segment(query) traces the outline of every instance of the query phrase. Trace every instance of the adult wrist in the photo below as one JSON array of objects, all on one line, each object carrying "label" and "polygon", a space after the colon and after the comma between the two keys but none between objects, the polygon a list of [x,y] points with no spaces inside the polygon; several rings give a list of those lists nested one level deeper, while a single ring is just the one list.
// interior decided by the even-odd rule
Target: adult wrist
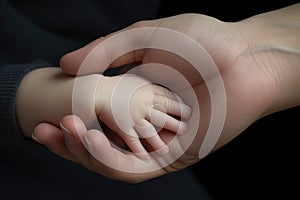
[{"label": "adult wrist", "polygon": [[300,14],[300,4],[296,4],[285,8],[252,17],[242,21],[238,22],[241,34],[247,42],[248,48],[241,56],[251,58],[253,64],[260,67],[267,74],[266,78],[269,83],[269,92],[271,95],[269,108],[266,114],[270,114],[281,110],[300,105],[300,100],[298,88],[300,84],[299,78],[300,74],[299,66],[300,60],[300,32],[299,28],[300,24],[299,20]]}]

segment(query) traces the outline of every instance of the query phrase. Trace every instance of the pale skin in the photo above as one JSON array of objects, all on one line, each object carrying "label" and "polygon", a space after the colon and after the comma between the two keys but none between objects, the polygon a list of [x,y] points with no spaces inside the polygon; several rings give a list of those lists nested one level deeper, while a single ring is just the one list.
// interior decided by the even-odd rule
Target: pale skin
[{"label": "pale skin", "polygon": [[[144,160],[149,160],[149,155],[139,139],[144,138],[159,155],[163,155],[167,154],[169,150],[166,144],[162,141],[153,125],[170,130],[175,133],[183,134],[187,127],[185,123],[178,120],[168,114],[187,119],[190,115],[191,109],[177,98],[172,92],[167,89],[157,85],[152,84],[147,80],[135,75],[121,75],[113,77],[106,77],[99,74],[88,75],[76,78],[66,75],[62,73],[61,69],[48,67],[35,70],[31,72],[23,79],[17,93],[16,102],[16,108],[17,116],[21,130],[27,137],[31,137],[35,126],[42,122],[47,122],[59,126],[60,119],[64,116],[69,115],[73,113],[72,102],[74,105],[74,98],[76,98],[77,106],[80,110],[76,113],[85,123],[88,126],[99,119],[119,135],[136,155]],[[122,94],[119,98],[113,99],[112,91],[118,92],[116,86],[120,80],[123,85],[131,85],[137,90],[120,90],[120,92],[132,94],[128,100],[128,105]],[[114,117],[112,110],[112,105],[121,105],[121,110],[126,110],[127,105],[129,110],[128,116],[117,110]],[[81,88],[76,88],[76,93],[74,93],[74,82],[77,81]],[[118,124],[116,120],[128,122],[129,117],[133,120],[129,123]],[[161,119],[165,121],[161,124],[155,123]],[[151,112],[155,114],[150,116]],[[114,104],[110,104],[114,100]]]},{"label": "pale skin", "polygon": [[[300,3],[285,8],[255,16],[238,22],[232,23],[223,22],[207,16],[196,14],[186,14],[158,20],[140,22],[128,27],[127,29],[142,27],[164,27],[176,30],[188,35],[200,43],[208,52],[214,60],[222,74],[227,96],[227,114],[224,129],[215,149],[219,148],[238,135],[251,124],[263,116],[288,108],[298,106],[300,102],[299,88],[300,82],[300,72],[299,68],[300,58],[300,31],[299,27],[300,11]],[[182,169],[200,160],[198,156],[198,150],[201,145],[204,130],[199,129],[196,139],[184,155],[167,167],[147,173],[129,173],[111,168],[98,161],[92,154],[111,162],[118,161],[118,169],[134,168],[137,172],[141,169],[149,168],[157,162],[154,158],[152,162],[143,162],[134,155],[130,154],[124,154],[111,146],[104,135],[94,130],[87,130],[81,119],[73,116],[67,116],[60,121],[68,131],[59,128],[45,123],[36,127],[34,134],[38,141],[46,146],[55,153],[65,158],[79,163],[91,170],[111,178],[132,183],[143,181]],[[113,33],[63,57],[61,61],[61,67],[66,74],[76,74],[82,61],[95,45],[116,33]],[[143,54],[134,53],[126,55],[112,63],[111,68],[136,61],[147,62],[157,59],[160,55],[152,51],[144,51]],[[210,104],[206,100],[208,96],[206,88],[200,82],[193,87],[201,97],[203,106]],[[177,150],[185,136],[178,137],[178,145],[170,146],[170,153]],[[170,132],[165,131],[159,134],[164,141],[168,141],[171,136]],[[91,143],[87,144],[77,138],[84,137]],[[115,50],[107,47],[106,52],[111,52]],[[93,70],[84,72],[87,74],[97,72]],[[135,40],[126,43],[130,45],[134,45]],[[73,136],[70,138],[65,138],[68,134]],[[84,145],[91,145],[87,150]],[[104,59],[106,55],[99,55]]]}]

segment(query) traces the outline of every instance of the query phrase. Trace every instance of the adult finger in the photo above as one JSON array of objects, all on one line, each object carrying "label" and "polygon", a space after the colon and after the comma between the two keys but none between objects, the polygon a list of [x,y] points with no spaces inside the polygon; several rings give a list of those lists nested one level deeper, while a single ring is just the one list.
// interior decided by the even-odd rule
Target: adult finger
[{"label": "adult finger", "polygon": [[[142,30],[136,31],[132,34],[123,34],[122,37],[114,37],[119,33],[127,31],[136,28],[148,26],[154,26],[150,21],[146,22],[139,22],[132,25],[126,28],[110,34],[104,37],[98,39],[79,49],[69,53],[63,56],[60,60],[60,66],[63,72],[67,74],[74,75],[82,75],[102,72],[106,70],[104,69],[117,67],[136,62],[141,61],[143,57],[143,50],[136,50],[130,51],[136,47],[137,43],[146,43],[149,37],[150,33],[145,34]],[[121,56],[119,52],[127,52]],[[87,61],[91,62],[85,63]]]},{"label": "adult finger", "polygon": [[118,149],[111,147],[110,143],[104,134],[97,130],[91,130],[86,133],[85,138],[85,144],[91,154],[91,159],[94,165],[97,172],[107,177],[131,183],[135,183],[162,175],[166,172],[158,166],[157,163],[152,160],[148,162],[143,161],[137,157],[132,153],[128,152],[123,152]]},{"label": "adult finger", "polygon": [[64,117],[61,121],[60,126],[63,133],[65,143],[68,150],[82,165],[86,166],[90,166],[91,164],[90,165],[89,153],[84,146],[80,137],[80,133],[78,132],[85,132],[87,131],[85,127],[81,122],[81,120],[77,117],[71,115]]},{"label": "adult finger", "polygon": [[68,149],[65,143],[64,136],[62,130],[51,124],[47,123],[40,123],[39,125],[35,127],[34,132],[32,136],[34,140],[41,144],[45,145],[49,150],[58,155],[68,160],[75,162],[79,162],[72,154]]},{"label": "adult finger", "polygon": [[85,167],[93,171],[114,179],[121,180],[128,182],[132,182],[141,181],[149,178],[158,176],[156,170],[160,171],[159,165],[152,160],[148,162],[139,158],[133,153],[123,150],[112,145],[108,139],[103,133],[98,130],[87,130],[83,122],[79,117],[75,116],[69,116],[65,117],[62,123],[68,131],[78,135],[82,142],[84,147],[86,147],[89,153],[88,155],[89,161],[87,161],[85,157],[84,160],[79,160]]}]

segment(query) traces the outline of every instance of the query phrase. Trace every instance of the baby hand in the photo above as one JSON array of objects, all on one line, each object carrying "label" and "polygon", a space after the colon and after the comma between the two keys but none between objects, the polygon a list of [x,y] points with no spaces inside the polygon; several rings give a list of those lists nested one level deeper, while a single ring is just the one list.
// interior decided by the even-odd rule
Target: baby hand
[{"label": "baby hand", "polygon": [[182,135],[187,129],[187,124],[173,117],[174,116],[184,119],[188,119],[191,113],[191,108],[183,103],[176,95],[169,90],[165,88],[151,83],[147,80],[138,76],[129,74],[113,77],[103,77],[98,85],[96,101],[96,111],[98,118],[119,135],[125,142],[131,150],[134,153],[141,158],[147,159],[149,155],[139,139],[144,138],[150,145],[152,149],[161,155],[167,154],[169,150],[167,145],[161,139],[155,127],[159,128],[163,128]]}]

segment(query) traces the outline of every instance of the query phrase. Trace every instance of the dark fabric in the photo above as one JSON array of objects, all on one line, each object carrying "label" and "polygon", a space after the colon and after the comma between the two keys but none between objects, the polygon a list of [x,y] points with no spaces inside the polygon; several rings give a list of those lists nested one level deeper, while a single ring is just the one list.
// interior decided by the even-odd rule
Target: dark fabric
[{"label": "dark fabric", "polygon": [[33,63],[27,64],[5,65],[0,68],[0,106],[1,104],[0,111],[1,115],[0,120],[0,126],[2,129],[0,136],[0,146],[12,144],[11,142],[18,143],[23,139],[18,128],[17,120],[15,114],[15,96],[20,82],[27,73],[32,70],[41,67],[50,65],[48,63],[40,60]]}]

